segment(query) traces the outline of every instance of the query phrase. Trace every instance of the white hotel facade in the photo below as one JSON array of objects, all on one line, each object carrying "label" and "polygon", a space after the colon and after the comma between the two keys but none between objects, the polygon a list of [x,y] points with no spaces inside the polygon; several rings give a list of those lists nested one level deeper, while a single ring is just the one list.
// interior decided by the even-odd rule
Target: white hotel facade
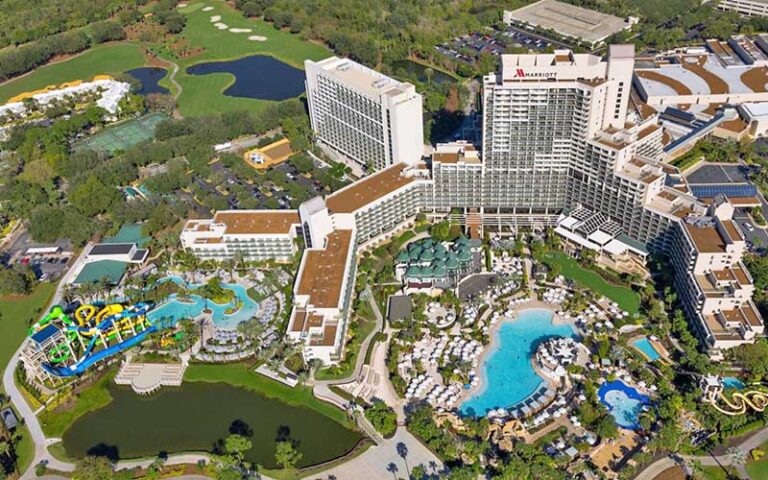
[{"label": "white hotel facade", "polygon": [[[579,234],[589,238],[617,239],[643,255],[646,249],[671,255],[683,303],[703,341],[715,357],[723,349],[753,340],[764,323],[751,302],[751,280],[740,262],[745,244],[736,224],[728,221],[728,209],[720,206],[717,215],[730,239],[723,251],[710,252],[711,242],[686,241],[692,231],[686,225],[717,225],[708,207],[686,192],[664,184],[671,167],[661,162],[662,130],[655,115],[641,119],[627,116],[634,58],[633,46],[610,46],[607,59],[560,50],[552,54],[502,56],[501,70],[484,78],[484,127],[481,153],[465,142],[438,145],[429,165],[407,159],[384,168],[324,198],[313,199],[299,207],[300,230],[309,248],[305,251],[294,289],[294,303],[287,336],[304,344],[304,356],[332,364],[342,359],[357,253],[410,225],[421,212],[435,219],[449,217],[463,223],[474,237],[485,231],[515,232],[519,227],[556,227],[570,211],[584,219],[578,223]],[[697,281],[702,274],[717,277],[714,287],[736,292],[714,303],[701,300]],[[713,256],[726,259],[714,267],[708,263]],[[729,283],[722,270],[730,271],[736,280]],[[402,158],[396,155],[381,164]]]},{"label": "white hotel facade", "polygon": [[305,60],[306,87],[311,123],[318,140],[363,166],[375,171],[400,162],[414,164],[420,161],[423,154],[422,98],[412,84],[400,82],[351,60],[331,57],[318,62]]}]

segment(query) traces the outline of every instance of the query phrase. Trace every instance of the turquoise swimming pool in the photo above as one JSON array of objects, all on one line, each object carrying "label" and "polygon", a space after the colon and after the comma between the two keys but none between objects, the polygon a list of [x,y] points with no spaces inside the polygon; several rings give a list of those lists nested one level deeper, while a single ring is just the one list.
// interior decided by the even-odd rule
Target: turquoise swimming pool
[{"label": "turquoise swimming pool", "polygon": [[[235,292],[236,300],[229,303],[220,305],[212,302],[198,295],[191,295],[184,299],[179,299],[175,294],[170,296],[167,301],[148,313],[148,317],[152,322],[162,320],[175,322],[184,318],[191,318],[200,314],[203,309],[207,308],[212,311],[212,317],[216,326],[223,329],[235,329],[238,324],[255,316],[260,305],[249,297],[245,288],[238,284],[222,284],[222,286]],[[182,279],[178,277],[165,277],[158,282],[172,281],[181,285],[194,288],[200,286],[196,284],[188,284]],[[231,314],[225,313],[227,309],[234,307],[237,302],[242,302],[242,308]]]},{"label": "turquoise swimming pool", "polygon": [[629,386],[618,380],[613,381],[602,384],[598,391],[599,401],[608,408],[616,423],[620,427],[632,430],[636,430],[640,427],[638,422],[640,413],[651,403],[649,397],[640,393],[634,388]]},{"label": "turquoise swimming pool", "polygon": [[744,388],[745,384],[739,378],[735,377],[722,377],[723,388],[731,388],[740,390]]},{"label": "turquoise swimming pool", "polygon": [[658,360],[662,358],[658,351],[656,350],[647,337],[643,337],[632,341],[631,344],[640,351],[644,354],[652,361]]},{"label": "turquoise swimming pool", "polygon": [[531,359],[539,343],[551,337],[575,337],[574,330],[570,325],[552,325],[553,312],[545,309],[527,309],[519,312],[517,319],[503,323],[499,328],[491,346],[492,350],[483,362],[480,373],[481,384],[480,391],[464,402],[460,407],[460,411],[463,415],[481,417],[486,415],[488,411],[498,408],[510,408],[525,400],[544,385],[543,379],[537,375],[532,366]]}]

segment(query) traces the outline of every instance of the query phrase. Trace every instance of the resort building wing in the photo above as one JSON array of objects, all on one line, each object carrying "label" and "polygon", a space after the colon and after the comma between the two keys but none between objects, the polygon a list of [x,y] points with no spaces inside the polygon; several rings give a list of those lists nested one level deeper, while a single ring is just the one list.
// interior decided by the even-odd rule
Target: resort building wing
[{"label": "resort building wing", "polygon": [[[331,363],[342,360],[358,252],[382,243],[414,224],[417,213],[436,221],[448,218],[463,225],[471,240],[450,252],[443,246],[415,244],[398,257],[397,275],[410,288],[449,288],[462,272],[470,271],[473,244],[486,232],[515,232],[522,227],[538,229],[553,227],[566,241],[566,248],[573,253],[585,248],[595,250],[607,264],[622,271],[640,270],[651,251],[671,254],[687,313],[714,356],[723,349],[751,341],[763,331],[763,321],[750,298],[754,287],[740,260],[747,244],[732,218],[734,205],[742,205],[741,191],[686,185],[677,169],[663,162],[670,145],[675,148],[681,141],[669,139],[664,127],[665,118],[690,114],[680,109],[660,115],[631,92],[635,67],[634,48],[630,45],[612,45],[606,58],[559,49],[551,54],[503,55],[499,71],[484,76],[482,149],[463,141],[436,145],[430,164],[401,160],[401,156],[388,157],[375,172],[323,198],[319,196],[301,204],[298,211],[219,212],[210,220],[189,220],[181,236],[186,249],[204,258],[230,258],[237,250],[254,259],[289,259],[295,252],[294,237],[301,235],[306,246],[295,284],[291,319],[285,335],[303,345],[305,358]],[[674,67],[686,78],[696,75],[700,85],[719,91],[725,90],[706,72],[714,58],[695,57],[699,60]],[[717,125],[705,123],[699,133],[735,119],[736,111],[720,112]],[[365,132],[354,133],[364,143]]]}]

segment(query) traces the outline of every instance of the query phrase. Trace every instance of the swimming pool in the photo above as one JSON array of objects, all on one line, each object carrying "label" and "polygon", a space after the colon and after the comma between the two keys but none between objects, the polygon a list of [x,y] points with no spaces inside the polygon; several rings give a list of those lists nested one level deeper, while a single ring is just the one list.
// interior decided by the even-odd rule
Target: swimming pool
[{"label": "swimming pool", "polygon": [[637,430],[639,426],[638,422],[639,416],[643,409],[651,403],[649,397],[640,393],[634,388],[630,387],[618,380],[603,383],[598,391],[599,401],[608,408],[616,423],[620,427],[632,430]]},{"label": "swimming pool", "polygon": [[[249,297],[245,288],[238,284],[221,284],[225,288],[234,291],[237,299],[226,304],[217,304],[195,294],[190,295],[182,300],[175,294],[169,296],[167,301],[148,313],[148,318],[154,322],[160,320],[175,322],[185,318],[192,318],[199,315],[205,307],[212,311],[212,318],[216,326],[223,329],[235,329],[238,324],[255,316],[260,305]],[[159,280],[159,282],[172,281],[183,286],[188,286],[193,288],[201,286],[197,284],[188,284],[179,277],[166,277]],[[242,302],[242,308],[231,314],[225,313],[227,309],[235,307],[238,301]]]},{"label": "swimming pool", "polygon": [[722,377],[722,383],[724,388],[731,388],[740,390],[744,388],[745,384],[737,377]]},{"label": "swimming pool", "polygon": [[500,408],[509,408],[523,401],[543,385],[543,379],[537,375],[532,366],[531,359],[539,343],[551,337],[575,337],[574,331],[570,325],[552,325],[553,313],[545,309],[527,309],[519,312],[516,320],[504,322],[499,328],[490,348],[492,349],[484,360],[480,374],[481,384],[480,391],[464,402],[460,407],[461,413],[466,416],[485,416],[489,410]]},{"label": "swimming pool", "polygon": [[633,346],[644,354],[652,361],[658,360],[662,358],[658,351],[656,350],[647,337],[642,337],[632,341],[631,344]]}]

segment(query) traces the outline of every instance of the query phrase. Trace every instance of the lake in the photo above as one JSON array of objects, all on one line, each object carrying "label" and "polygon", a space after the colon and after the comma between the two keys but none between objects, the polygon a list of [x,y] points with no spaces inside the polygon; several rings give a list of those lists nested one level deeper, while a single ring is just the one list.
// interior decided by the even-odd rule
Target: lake
[{"label": "lake", "polygon": [[[397,78],[398,72],[402,72],[400,76],[411,76],[417,78],[419,82],[426,83],[430,80],[429,79],[426,74],[426,69],[431,67],[426,66],[416,62],[407,59],[405,60],[400,60],[393,63],[394,74]],[[438,83],[438,84],[447,83],[455,83],[457,80],[453,77],[443,72],[436,68],[432,68],[431,82]],[[402,75],[403,72],[407,75]]]},{"label": "lake", "polygon": [[268,468],[276,468],[274,457],[276,441],[287,439],[295,441],[303,457],[297,466],[302,467],[318,464],[341,456],[352,450],[361,439],[361,435],[308,408],[295,407],[244,389],[221,383],[184,383],[182,387],[174,389],[164,388],[160,393],[149,398],[138,396],[128,388],[110,384],[109,388],[114,400],[104,408],[89,413],[77,420],[63,435],[63,445],[69,457],[79,458],[92,453],[127,459],[156,455],[160,452],[211,451],[215,443],[232,432],[251,431],[252,448],[245,453],[245,459]]},{"label": "lake", "polygon": [[159,85],[158,82],[167,75],[167,70],[159,67],[141,67],[124,72],[127,74],[140,81],[142,86],[136,93],[141,95],[158,94],[165,94],[170,93],[168,89]]},{"label": "lake", "polygon": [[262,55],[254,55],[230,61],[207,62],[187,67],[186,72],[193,75],[204,75],[216,73],[229,73],[235,77],[235,82],[223,92],[225,96],[250,98],[262,100],[284,100],[298,96],[304,92],[304,72],[270,56]]}]

